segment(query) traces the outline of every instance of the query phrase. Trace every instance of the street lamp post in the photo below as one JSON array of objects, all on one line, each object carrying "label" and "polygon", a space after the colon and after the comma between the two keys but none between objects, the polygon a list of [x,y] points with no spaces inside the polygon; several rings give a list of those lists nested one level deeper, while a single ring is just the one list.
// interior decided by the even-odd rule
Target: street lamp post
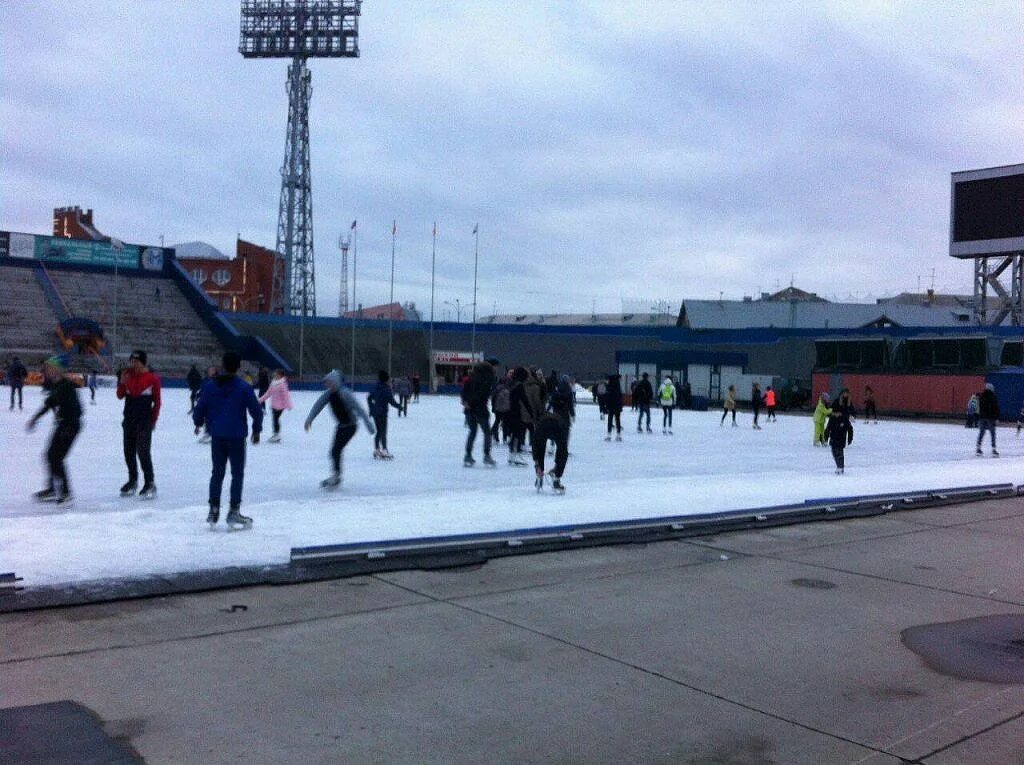
[{"label": "street lamp post", "polygon": [[428,372],[428,385],[431,393],[435,393],[434,372],[434,315],[435,293],[435,273],[436,253],[437,225],[435,220],[433,225],[432,236],[432,259],[431,282],[431,297],[430,318],[429,341]]},{"label": "street lamp post", "polygon": [[117,365],[116,359],[118,340],[118,299],[119,289],[118,268],[120,256],[124,248],[124,244],[119,239],[111,238],[110,242],[114,257],[114,272],[113,321],[113,333],[111,346],[112,364],[116,373]]},{"label": "street lamp post", "polygon": [[478,223],[473,227],[474,243],[474,284],[472,308],[472,313],[473,319],[471,337],[471,351],[472,357],[475,361],[475,354],[476,350],[475,345],[476,323],[477,296],[478,272]]},{"label": "street lamp post", "polygon": [[357,312],[356,293],[356,270],[357,248],[357,222],[355,219],[351,225],[353,258],[352,265],[352,301],[351,310],[352,314],[351,331],[351,362],[350,385],[353,391],[355,386],[356,330],[356,316]]},{"label": "street lamp post", "polygon": [[389,302],[388,350],[388,374],[390,378],[393,375],[392,364],[393,330],[394,316],[394,285],[395,263],[395,244],[397,229],[396,221],[393,221],[392,234],[391,261],[390,293]]},{"label": "street lamp post", "polygon": [[461,323],[461,315],[462,305],[460,299],[457,298],[453,301],[445,301],[444,305],[454,309],[456,312],[456,323]]}]

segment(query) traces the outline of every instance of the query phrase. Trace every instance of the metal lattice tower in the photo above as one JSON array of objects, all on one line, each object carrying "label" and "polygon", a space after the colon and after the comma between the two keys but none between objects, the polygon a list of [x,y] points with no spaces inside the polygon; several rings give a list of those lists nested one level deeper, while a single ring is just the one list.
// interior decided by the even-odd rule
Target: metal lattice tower
[{"label": "metal lattice tower", "polygon": [[275,264],[270,311],[306,316],[316,316],[316,296],[309,139],[309,108],[311,92],[311,74],[306,65],[307,58],[358,57],[358,18],[361,12],[361,0],[242,0],[240,44],[239,50],[245,58],[291,58],[288,74],[289,109],[284,162],[282,167]]},{"label": "metal lattice tower", "polygon": [[338,245],[341,252],[341,267],[338,316],[341,317],[349,311],[348,292],[348,254],[351,242],[349,237],[345,236],[340,236]]}]

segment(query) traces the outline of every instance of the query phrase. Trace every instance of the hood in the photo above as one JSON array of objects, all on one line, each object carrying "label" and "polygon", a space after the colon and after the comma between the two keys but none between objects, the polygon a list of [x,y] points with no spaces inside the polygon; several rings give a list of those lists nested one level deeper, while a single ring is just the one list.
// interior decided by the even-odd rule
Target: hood
[{"label": "hood", "polygon": [[343,383],[343,377],[339,370],[333,369],[323,377],[322,381],[325,383],[332,383],[334,388],[340,390]]},{"label": "hood", "polygon": [[231,380],[238,379],[236,374],[232,373],[218,373],[214,378],[215,382],[222,387],[229,383]]}]

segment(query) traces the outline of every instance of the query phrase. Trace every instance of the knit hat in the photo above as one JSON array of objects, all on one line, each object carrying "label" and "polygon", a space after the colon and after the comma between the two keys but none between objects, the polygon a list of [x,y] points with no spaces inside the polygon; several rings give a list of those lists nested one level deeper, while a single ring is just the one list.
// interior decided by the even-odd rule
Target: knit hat
[{"label": "knit hat", "polygon": [[985,386],[985,390],[994,392],[994,385],[991,383],[986,383]]}]

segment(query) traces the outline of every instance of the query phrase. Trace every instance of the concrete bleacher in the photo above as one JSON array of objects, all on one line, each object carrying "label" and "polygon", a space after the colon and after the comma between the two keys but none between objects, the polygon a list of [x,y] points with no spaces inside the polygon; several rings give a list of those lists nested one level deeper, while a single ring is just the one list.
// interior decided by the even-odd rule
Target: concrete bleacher
[{"label": "concrete bleacher", "polygon": [[116,365],[125,363],[130,352],[136,348],[147,350],[150,366],[164,375],[182,376],[193,363],[201,369],[209,365],[219,365],[224,347],[193,308],[172,279],[126,275],[117,275],[117,330],[114,336],[114,307],[115,277],[113,273],[84,273],[68,270],[49,269],[49,276],[73,316],[92,319],[102,326],[108,340],[116,349]]},{"label": "concrete bleacher", "polygon": [[7,267],[0,270],[0,352],[4,359],[17,355],[28,365],[35,365],[57,350],[58,340],[55,331],[58,324],[58,319],[49,305],[32,269]]}]

